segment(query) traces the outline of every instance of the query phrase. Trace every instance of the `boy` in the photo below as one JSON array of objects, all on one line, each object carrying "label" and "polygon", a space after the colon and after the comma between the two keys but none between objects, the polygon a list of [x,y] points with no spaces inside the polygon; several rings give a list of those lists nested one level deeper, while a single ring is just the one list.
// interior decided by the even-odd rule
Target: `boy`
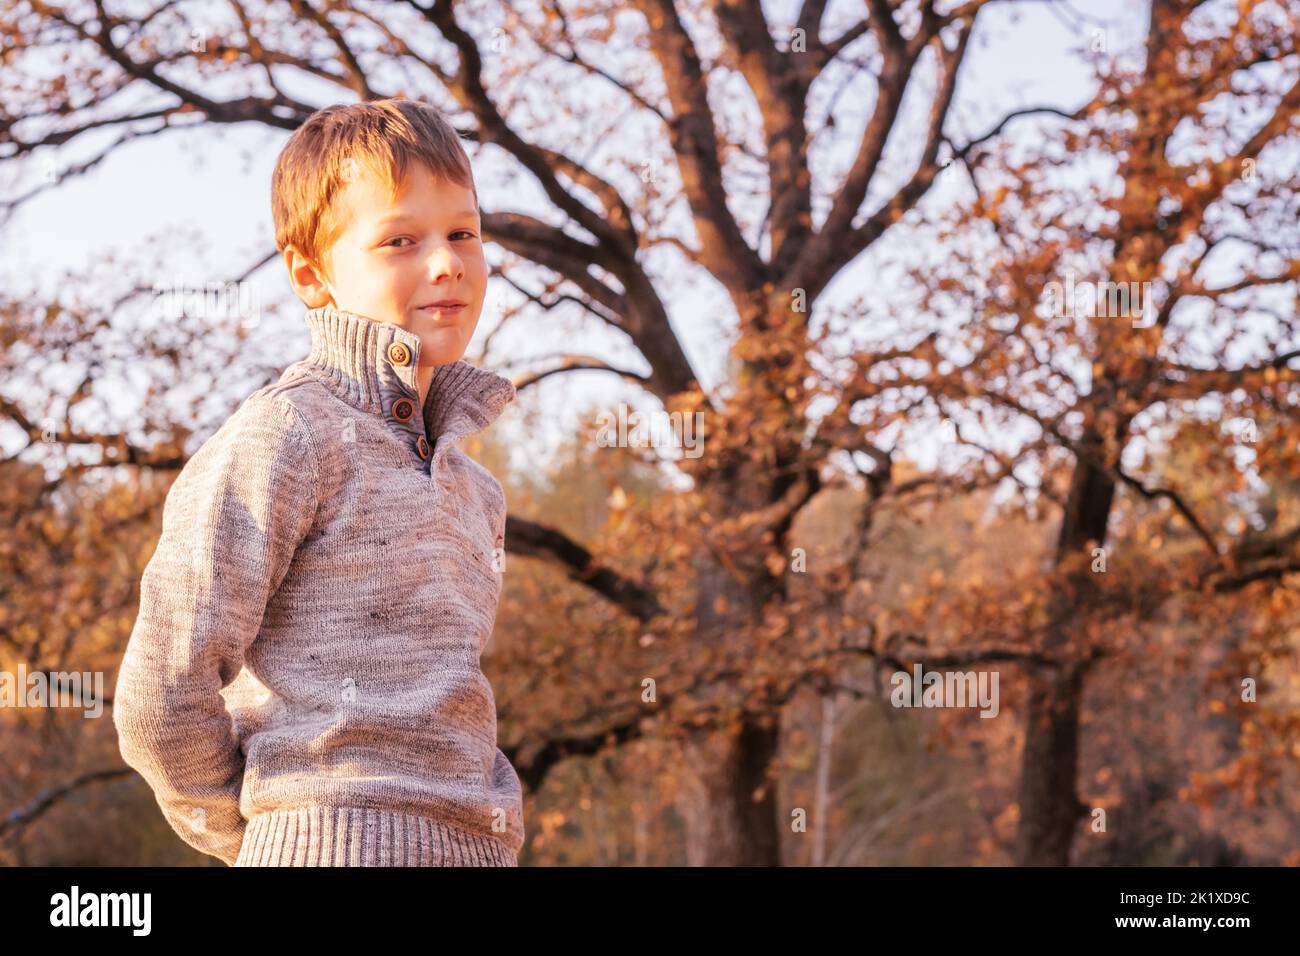
[{"label": "boy", "polygon": [[472,171],[457,136],[433,106],[398,98],[327,108],[313,114],[291,137],[277,161],[271,190],[276,236],[294,291],[307,307],[311,353],[252,395],[188,461],[167,495],[159,544],[142,577],[139,614],[118,676],[113,712],[124,759],[148,781],[167,820],[185,842],[234,866],[515,865],[524,836],[520,779],[496,743],[495,697],[478,664],[497,612],[506,508],[501,484],[455,444],[489,426],[516,395],[511,380],[461,360],[479,319],[487,278]]}]

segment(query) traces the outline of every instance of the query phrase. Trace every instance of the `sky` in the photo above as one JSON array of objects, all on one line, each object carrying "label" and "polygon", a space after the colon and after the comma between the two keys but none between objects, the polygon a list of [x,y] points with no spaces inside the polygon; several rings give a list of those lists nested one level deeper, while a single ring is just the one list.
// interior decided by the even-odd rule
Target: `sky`
[{"label": "sky", "polygon": [[[73,283],[85,295],[108,294],[122,262],[159,263],[154,281],[225,282],[274,249],[269,182],[275,159],[288,134],[251,124],[179,130],[123,145],[95,169],[29,201],[0,232],[0,279],[10,290],[52,290]],[[1091,95],[1091,82],[1079,50],[1103,29],[1110,50],[1141,43],[1146,5],[1114,0],[1093,0],[1070,7],[1038,2],[992,5],[981,12],[947,131],[957,141],[983,132],[1005,113],[1026,106],[1076,107]],[[591,402],[613,410],[621,400],[653,410],[641,390],[606,372],[579,372],[553,376],[522,392],[497,425],[498,436],[510,442],[513,466],[528,469],[547,458],[576,427],[578,413]],[[650,258],[675,328],[706,388],[714,388],[726,373],[726,346],[735,323],[731,305],[711,277],[681,269],[676,254],[657,249]],[[616,365],[645,369],[645,364],[621,336],[576,313],[556,310],[512,319],[503,334],[494,337],[484,365],[510,375],[546,367],[545,357],[560,351],[599,355]],[[264,310],[284,306],[251,329],[249,347],[283,367],[306,354],[309,342],[301,304],[294,299],[279,259],[253,275],[250,291]],[[483,210],[546,213],[538,189],[509,178],[501,154],[485,154],[474,162]],[[836,126],[841,134],[824,156],[829,167],[845,167],[870,109],[869,86],[857,85],[837,101]],[[827,291],[825,304],[850,302],[883,282],[860,258]],[[466,359],[477,360],[485,338],[497,323],[497,305],[518,302],[517,292],[496,277],[489,283],[488,302]],[[905,156],[917,146],[919,99],[905,109],[913,118],[891,141],[885,158],[900,176],[911,170]],[[577,156],[587,140],[595,163],[611,143],[569,118],[567,132]],[[314,82],[285,85],[289,92],[322,106],[339,99],[337,93]],[[926,202],[943,204],[960,195],[952,169],[940,176]],[[234,409],[251,387],[232,381],[232,394],[214,396],[218,419]],[[516,83],[510,91],[526,109],[546,109],[546,88],[520,89]],[[764,3],[770,23],[791,21],[790,3]],[[1013,135],[1034,137],[1037,120],[1017,122]],[[855,11],[852,4],[831,4],[840,24]],[[67,146],[57,160],[64,165],[84,156]],[[744,123],[754,116],[741,105],[730,122]],[[12,176],[0,169],[0,192],[10,193]],[[501,261],[501,249],[488,244],[489,266]],[[873,189],[869,204],[898,180]],[[881,250],[887,254],[894,239],[886,233]],[[12,435],[0,438],[11,449]]]}]

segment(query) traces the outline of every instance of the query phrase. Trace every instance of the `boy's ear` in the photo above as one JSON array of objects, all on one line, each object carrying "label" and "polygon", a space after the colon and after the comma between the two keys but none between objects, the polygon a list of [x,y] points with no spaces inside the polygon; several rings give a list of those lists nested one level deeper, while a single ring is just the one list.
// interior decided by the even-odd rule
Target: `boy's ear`
[{"label": "boy's ear", "polygon": [[328,305],[331,301],[331,295],[317,267],[311,262],[294,246],[290,245],[283,252],[284,261],[289,275],[289,279],[295,293],[309,309],[314,309]]}]

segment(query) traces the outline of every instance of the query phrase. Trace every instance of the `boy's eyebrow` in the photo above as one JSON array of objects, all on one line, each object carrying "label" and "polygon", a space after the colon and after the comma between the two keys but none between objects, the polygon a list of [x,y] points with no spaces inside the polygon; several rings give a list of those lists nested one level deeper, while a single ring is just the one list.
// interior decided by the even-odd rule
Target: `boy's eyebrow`
[{"label": "boy's eyebrow", "polygon": [[[408,212],[401,212],[391,214],[380,219],[376,224],[379,226],[386,226],[400,221],[404,221],[417,218],[416,214]],[[465,207],[452,214],[455,217],[477,218],[478,214],[478,210],[472,207]]]}]

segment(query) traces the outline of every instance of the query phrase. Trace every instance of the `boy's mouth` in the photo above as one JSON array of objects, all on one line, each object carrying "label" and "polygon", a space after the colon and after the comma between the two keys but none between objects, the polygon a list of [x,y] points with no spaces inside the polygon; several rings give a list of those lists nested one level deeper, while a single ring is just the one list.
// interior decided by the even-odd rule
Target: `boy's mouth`
[{"label": "boy's mouth", "polygon": [[458,300],[443,300],[416,307],[420,311],[432,313],[454,314],[466,308],[468,303]]}]

